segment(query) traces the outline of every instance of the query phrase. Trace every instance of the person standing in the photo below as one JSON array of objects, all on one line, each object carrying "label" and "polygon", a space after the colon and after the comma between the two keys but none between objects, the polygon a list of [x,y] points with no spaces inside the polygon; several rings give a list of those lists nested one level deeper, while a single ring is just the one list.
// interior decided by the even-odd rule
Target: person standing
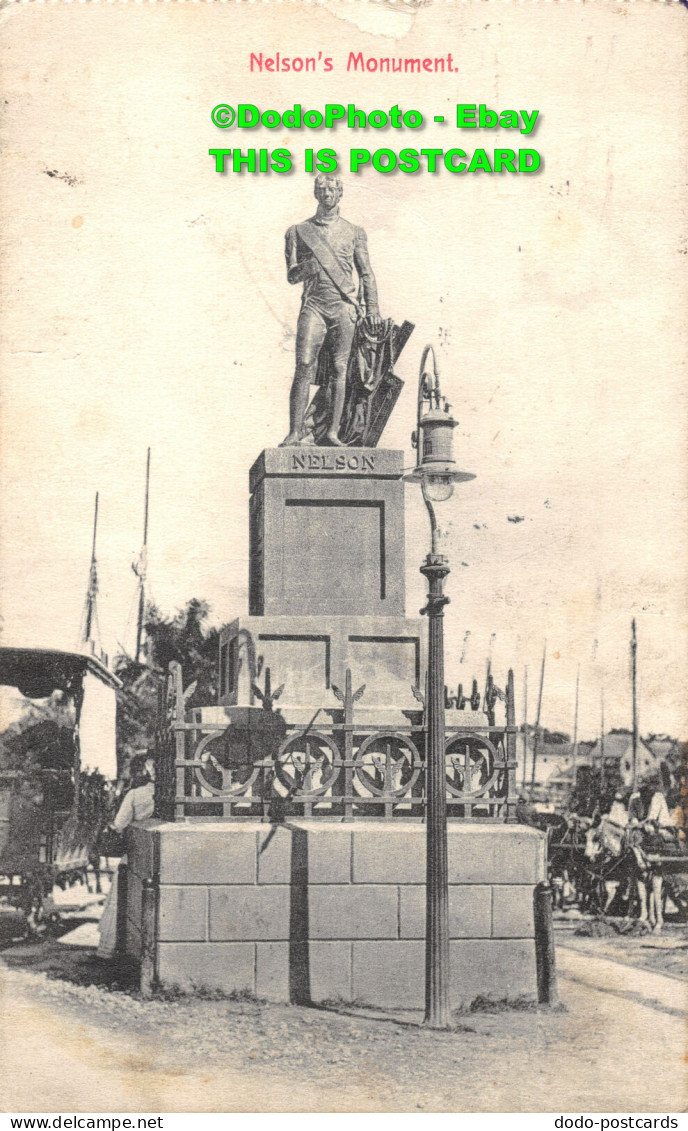
[{"label": "person standing", "polygon": [[667,828],[674,827],[674,823],[668,807],[665,795],[661,785],[661,780],[658,778],[652,782],[654,789],[651,799],[646,819],[649,822],[655,822],[658,827],[663,827]]},{"label": "person standing", "polygon": [[[154,760],[144,755],[135,755],[130,762],[131,787],[126,794],[110,827],[117,833],[121,834],[133,823],[147,820],[154,815],[154,790],[155,768]],[[111,886],[104,905],[99,927],[100,939],[96,955],[102,959],[110,959],[115,956],[117,940],[118,883],[119,872],[113,875]],[[126,863],[126,855],[120,861]]]},{"label": "person standing", "polygon": [[624,828],[628,825],[628,814],[621,791],[617,791],[614,796],[614,799],[608,815],[608,820]]}]

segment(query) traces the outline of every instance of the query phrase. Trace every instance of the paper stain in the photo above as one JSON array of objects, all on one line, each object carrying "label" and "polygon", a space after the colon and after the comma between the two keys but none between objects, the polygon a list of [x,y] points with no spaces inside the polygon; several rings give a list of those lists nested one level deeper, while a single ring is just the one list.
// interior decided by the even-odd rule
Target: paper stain
[{"label": "paper stain", "polygon": [[84,220],[81,215],[76,215],[78,216],[74,216],[71,222],[71,226],[75,229],[79,229],[83,226]]},{"label": "paper stain", "polygon": [[401,39],[409,33],[413,27],[418,9],[426,6],[425,0],[404,0],[404,5],[382,0],[375,4],[350,5],[345,7],[339,0],[321,0],[321,7],[335,18],[354,24],[360,30],[372,35]]},{"label": "paper stain", "polygon": [[78,178],[68,173],[61,173],[55,169],[50,170],[46,168],[44,171],[45,175],[51,178],[63,181],[71,187],[81,183]]},{"label": "paper stain", "polygon": [[560,212],[554,218],[546,221],[543,226],[542,233],[545,245],[553,249],[566,249],[570,248],[579,241],[583,230],[583,226],[580,216],[574,211]]}]

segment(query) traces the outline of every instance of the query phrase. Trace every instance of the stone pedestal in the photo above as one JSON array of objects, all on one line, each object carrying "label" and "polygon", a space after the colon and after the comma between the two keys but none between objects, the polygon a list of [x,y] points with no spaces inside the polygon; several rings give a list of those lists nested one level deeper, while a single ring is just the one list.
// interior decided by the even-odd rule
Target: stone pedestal
[{"label": "stone pedestal", "polygon": [[402,709],[419,708],[411,687],[419,686],[425,667],[425,651],[421,620],[401,617],[342,617],[329,614],[315,617],[277,616],[239,618],[222,630],[220,644],[220,686],[219,703],[224,706],[251,705],[256,701],[254,687],[258,674],[270,669],[272,687],[284,686],[279,708],[295,706],[323,707],[332,702],[332,685],[343,687],[346,669],[350,668],[355,686],[366,685],[362,707],[382,706]]},{"label": "stone pedestal", "polygon": [[[403,453],[376,449],[289,448],[263,451],[250,473],[250,614],[236,619],[220,633],[219,702],[185,711],[184,689],[194,673],[178,673],[161,722],[175,823],[150,822],[129,832],[125,935],[128,954],[142,962],[142,984],[246,991],[274,1001],[358,1000],[382,1007],[422,1007],[424,996],[426,836],[421,778],[425,744],[422,701],[427,663],[422,621],[404,616]],[[545,878],[545,843],[542,833],[514,825],[454,820],[448,826],[449,914],[452,1007],[469,1005],[479,994],[502,1000],[537,993],[533,901],[535,886]],[[499,810],[476,786],[485,780],[506,782],[514,767],[488,741],[485,715],[451,709],[445,718],[455,737],[448,786],[456,812],[486,818]],[[467,735],[483,733],[483,760],[471,761]]]},{"label": "stone pedestal", "polygon": [[[407,820],[347,824],[296,819],[274,827],[251,821],[148,823],[128,834],[129,886],[127,948],[132,959],[142,957],[143,902],[151,907],[147,957],[156,980],[164,986],[250,992],[268,1000],[310,1002],[337,999],[393,1008],[422,1008],[424,997],[425,825]],[[479,995],[495,999],[536,998],[536,970],[533,907],[535,885],[546,877],[543,834],[522,826],[454,822],[449,825],[449,916],[452,1008],[468,1006]]]},{"label": "stone pedestal", "polygon": [[269,667],[272,688],[283,686],[279,709],[298,707],[320,708],[332,702],[332,684],[342,687],[348,667],[356,687],[366,684],[363,706],[410,710],[418,706],[411,688],[420,684],[426,664],[420,619],[406,619],[404,597],[405,562],[403,452],[380,449],[294,448],[265,449],[250,470],[250,616],[237,618],[220,633],[220,705],[226,707],[254,705],[256,680]]},{"label": "stone pedestal", "polygon": [[264,450],[250,471],[250,553],[249,610],[252,616],[404,616],[404,559],[403,452],[373,449],[277,448]]}]

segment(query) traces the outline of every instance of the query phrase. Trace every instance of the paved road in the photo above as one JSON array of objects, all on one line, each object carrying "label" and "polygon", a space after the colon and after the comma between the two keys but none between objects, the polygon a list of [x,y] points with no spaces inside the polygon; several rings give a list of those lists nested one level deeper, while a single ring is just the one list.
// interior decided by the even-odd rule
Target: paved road
[{"label": "paved road", "polygon": [[467,1015],[462,1031],[440,1035],[364,1014],[342,1015],[290,1006],[243,1006],[226,1002],[198,1001],[142,1003],[92,987],[73,986],[22,970],[0,970],[5,989],[0,1057],[3,1063],[2,1111],[163,1112],[176,1111],[417,1112],[422,1111],[666,1112],[686,1109],[685,1036],[677,980],[559,947],[560,995],[567,1010],[557,1013],[517,1012]]}]

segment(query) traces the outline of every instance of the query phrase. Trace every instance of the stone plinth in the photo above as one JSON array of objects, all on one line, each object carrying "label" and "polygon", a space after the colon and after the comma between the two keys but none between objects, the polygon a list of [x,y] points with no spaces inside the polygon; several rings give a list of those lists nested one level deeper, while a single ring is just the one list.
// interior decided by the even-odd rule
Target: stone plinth
[{"label": "stone plinth", "polygon": [[254,616],[298,616],[329,615],[404,616],[404,521],[403,452],[375,449],[277,448],[263,451],[251,470],[249,612]]},{"label": "stone plinth", "polygon": [[419,708],[411,689],[419,685],[425,669],[424,642],[421,620],[401,617],[340,617],[336,616],[286,617],[241,617],[223,629],[220,638],[220,705],[249,705],[253,703],[257,667],[270,668],[272,688],[285,685],[279,703],[281,709],[293,705],[308,705],[315,709],[335,703],[331,690],[333,683],[343,689],[346,669],[351,668],[354,688],[367,685],[360,707],[393,706],[399,710]]},{"label": "stone plinth", "polygon": [[[218,989],[227,992],[246,990],[272,1001],[355,1000],[382,1007],[422,1007],[424,995],[425,826],[410,820],[351,823],[297,820],[273,826],[251,821],[148,823],[130,830],[128,848],[127,950],[132,958],[140,959],[145,936],[147,959],[161,985]],[[543,834],[524,826],[460,823],[449,824],[449,911],[452,1007],[466,1006],[480,994],[494,998],[537,997],[533,905],[534,886],[545,878],[545,846]]]}]

